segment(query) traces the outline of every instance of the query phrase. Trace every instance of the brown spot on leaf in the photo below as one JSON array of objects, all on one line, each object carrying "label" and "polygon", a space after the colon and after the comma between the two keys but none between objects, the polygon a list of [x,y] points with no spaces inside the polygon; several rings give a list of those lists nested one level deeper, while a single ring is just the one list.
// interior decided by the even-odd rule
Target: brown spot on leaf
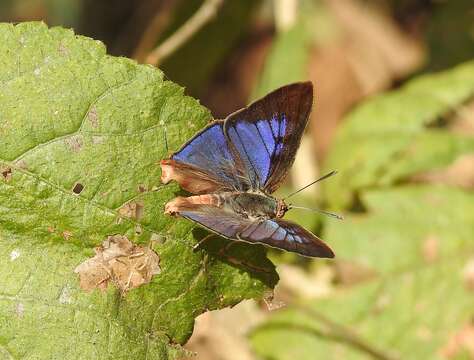
[{"label": "brown spot on leaf", "polygon": [[66,57],[69,53],[69,51],[67,47],[61,42],[59,45],[58,50],[59,54],[62,56]]},{"label": "brown spot on leaf", "polygon": [[92,139],[92,143],[95,145],[101,144],[103,143],[105,139],[104,140],[104,136],[93,136]]},{"label": "brown spot on leaf", "polygon": [[17,161],[15,165],[20,169],[27,170],[28,168],[26,162],[24,160],[21,160]]},{"label": "brown spot on leaf", "polygon": [[151,236],[150,240],[152,243],[163,244],[166,242],[166,237],[155,233],[154,232]]},{"label": "brown spot on leaf", "polygon": [[463,278],[466,286],[468,290],[473,291],[474,291],[474,259],[470,259],[466,264],[464,267],[463,272]]},{"label": "brown spot on leaf", "polygon": [[445,345],[440,350],[441,356],[447,359],[452,359],[457,358],[461,355],[464,355],[463,360],[467,354],[470,359],[474,359],[474,324],[471,322],[456,332],[450,337]]},{"label": "brown spot on leaf", "polygon": [[12,169],[10,167],[6,167],[8,168],[1,169],[1,174],[4,180],[8,182],[9,181],[11,180],[12,174]]},{"label": "brown spot on leaf", "polygon": [[139,202],[132,202],[134,201],[127,203],[120,208],[119,210],[119,214],[123,217],[131,218],[136,220],[140,220],[143,216],[143,204]]},{"label": "brown spot on leaf", "polygon": [[140,224],[137,224],[135,227],[135,232],[137,235],[141,235],[143,232],[143,230]]},{"label": "brown spot on leaf", "polygon": [[74,136],[67,138],[65,141],[66,145],[68,146],[71,151],[75,152],[79,152],[81,149],[83,145],[83,141],[82,136]]},{"label": "brown spot on leaf", "polygon": [[83,290],[90,291],[97,288],[105,291],[110,281],[122,292],[124,292],[150,282],[153,275],[159,274],[161,270],[159,266],[159,257],[152,249],[145,247],[137,246],[130,242],[127,237],[120,235],[114,235],[107,238],[100,247],[95,248],[96,255],[80,264],[74,271],[80,275],[80,285]]},{"label": "brown spot on leaf", "polygon": [[138,191],[141,193],[143,193],[147,191],[147,189],[145,185],[140,185],[142,184],[138,185]]},{"label": "brown spot on leaf", "polygon": [[18,317],[23,317],[25,309],[24,304],[22,303],[17,303],[15,307],[15,313],[17,316]]},{"label": "brown spot on leaf", "polygon": [[433,235],[429,235],[422,243],[422,250],[421,248],[422,255],[425,261],[429,263],[435,262],[438,259],[439,255],[439,242],[440,244],[439,238]]},{"label": "brown spot on leaf", "polygon": [[95,106],[93,106],[88,113],[88,118],[93,128],[97,128],[98,126],[98,116],[97,111]]},{"label": "brown spot on leaf", "polygon": [[62,232],[62,236],[65,240],[69,240],[72,236],[72,232],[66,230]]}]

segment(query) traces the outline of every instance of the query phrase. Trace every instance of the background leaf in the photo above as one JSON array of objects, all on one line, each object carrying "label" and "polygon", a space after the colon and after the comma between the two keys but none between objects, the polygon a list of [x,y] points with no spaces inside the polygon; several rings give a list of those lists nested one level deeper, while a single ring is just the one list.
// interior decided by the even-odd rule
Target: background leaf
[{"label": "background leaf", "polygon": [[[335,290],[323,299],[301,301],[285,310],[272,314],[269,319],[253,331],[250,338],[256,352],[264,359],[368,359],[431,359],[462,358],[463,343],[459,334],[471,324],[474,307],[472,273],[474,257],[474,199],[472,191],[444,185],[410,183],[412,174],[441,168],[451,164],[463,155],[473,153],[474,137],[468,133],[460,134],[447,127],[453,120],[452,114],[462,113],[464,105],[473,98],[474,64],[468,63],[450,71],[415,79],[402,88],[370,100],[349,114],[329,155],[327,167],[340,169],[340,174],[324,184],[323,193],[331,207],[346,208],[345,222],[325,221],[323,236],[336,253],[333,281]],[[369,276],[357,279],[357,273],[362,271]],[[466,344],[472,339],[466,336]]]},{"label": "background leaf", "polygon": [[[164,141],[166,135],[171,152],[211,119],[210,112],[193,99],[183,95],[183,88],[163,79],[162,73],[149,66],[140,66],[127,59],[107,56],[103,44],[60,28],[49,29],[42,23],[24,23],[16,26],[0,24],[0,170],[0,290],[0,352],[8,358],[74,358],[105,359],[175,358],[182,353],[180,347],[191,335],[195,317],[206,310],[233,305],[245,298],[259,297],[276,283],[277,277],[272,264],[266,259],[262,248],[237,244],[230,249],[231,258],[204,251],[192,252],[196,234],[192,223],[163,216],[163,204],[176,194],[178,186],[161,186],[158,161],[169,154]],[[75,267],[93,254],[93,249],[110,234],[123,234],[137,243],[151,244],[160,257],[161,274],[155,276],[149,284],[133,290],[123,296],[112,286],[105,292],[86,293],[79,289]],[[141,211],[130,212],[131,205],[138,206]],[[77,184],[82,184],[83,190],[77,195]]]},{"label": "background leaf", "polygon": [[324,185],[326,199],[332,207],[342,208],[350,205],[358,191],[373,187],[393,184],[421,171],[445,166],[461,155],[474,152],[474,138],[430,128],[436,121],[445,117],[472,97],[474,90],[474,63],[470,62],[443,73],[422,76],[408,83],[399,90],[378,96],[360,106],[348,115],[338,134],[325,165],[329,169],[340,169],[340,175]]},{"label": "background leaf", "polygon": [[[455,332],[470,321],[474,302],[469,282],[463,276],[464,270],[474,258],[474,247],[471,242],[474,235],[474,196],[460,190],[431,186],[416,187],[412,186],[393,190],[369,192],[363,196],[363,201],[369,210],[369,214],[349,217],[346,224],[331,224],[325,235],[337,253],[339,261],[347,260],[374,269],[377,275],[372,281],[340,290],[325,300],[315,301],[301,308],[290,308],[277,314],[253,332],[251,339],[255,349],[265,359],[312,359],[322,357],[329,359],[369,359],[370,352],[358,350],[357,342],[347,341],[348,334],[354,333],[373,350],[381,351],[391,359],[441,359],[441,350]],[[346,329],[348,333],[341,334],[339,327]]]}]

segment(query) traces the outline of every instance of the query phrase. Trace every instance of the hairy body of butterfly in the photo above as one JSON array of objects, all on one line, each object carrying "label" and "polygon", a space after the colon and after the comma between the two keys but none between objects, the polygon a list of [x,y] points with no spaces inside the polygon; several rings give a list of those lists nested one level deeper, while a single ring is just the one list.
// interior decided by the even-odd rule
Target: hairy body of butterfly
[{"label": "hairy body of butterfly", "polygon": [[179,197],[166,204],[165,209],[165,213],[171,215],[179,214],[180,209],[182,209],[187,205],[192,205],[194,204],[215,206],[225,212],[234,213],[239,215],[246,219],[257,221],[262,221],[277,218],[281,218],[287,210],[286,204],[281,200],[276,199],[268,195],[264,194],[240,192],[223,192],[225,193],[215,194],[200,195],[188,197]]},{"label": "hairy body of butterfly", "polygon": [[165,214],[187,218],[216,233],[230,239],[263,244],[308,256],[321,257],[334,257],[332,250],[315,235],[296,224],[282,219],[288,208],[284,201],[271,196],[283,180],[292,164],[312,107],[312,84],[307,82],[288,85],[276,90],[245,108],[230,115],[224,120],[214,121],[197,134],[169,159],[161,161],[162,174],[161,179],[165,184],[173,180],[177,181],[184,190],[197,195],[186,197],[178,197],[165,204]]}]

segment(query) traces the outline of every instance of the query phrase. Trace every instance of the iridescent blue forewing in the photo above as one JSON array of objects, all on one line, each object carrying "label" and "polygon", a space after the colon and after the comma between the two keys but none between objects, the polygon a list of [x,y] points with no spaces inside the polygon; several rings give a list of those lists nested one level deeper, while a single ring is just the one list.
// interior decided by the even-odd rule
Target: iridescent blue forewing
[{"label": "iridescent blue forewing", "polygon": [[274,192],[286,175],[293,162],[312,107],[313,95],[313,88],[310,82],[292,84],[278,89],[243,109],[229,116],[224,123],[224,132],[235,152],[234,158],[240,158],[243,164],[252,188],[264,190],[269,193]]},{"label": "iridescent blue forewing", "polygon": [[330,248],[315,235],[296,224],[282,219],[252,220],[241,215],[210,205],[206,205],[191,203],[186,203],[187,198],[180,198],[179,215],[196,222],[208,229],[218,234],[231,239],[244,241],[254,243],[262,243],[273,247],[298,253],[302,255],[313,257],[322,257],[331,258],[335,256]]},{"label": "iridescent blue forewing", "polygon": [[[168,165],[173,174],[169,177],[161,178],[165,183],[173,179],[178,181],[182,187],[189,191],[196,193],[218,191],[244,191],[249,188],[248,177],[243,174],[244,170],[239,157],[235,158],[228,144],[228,141],[223,132],[223,121],[216,121],[209,125],[196,135],[177,152],[171,156],[172,162],[166,160],[162,162],[163,173],[167,170],[166,166]],[[205,182],[205,186],[199,187],[191,182]]]}]

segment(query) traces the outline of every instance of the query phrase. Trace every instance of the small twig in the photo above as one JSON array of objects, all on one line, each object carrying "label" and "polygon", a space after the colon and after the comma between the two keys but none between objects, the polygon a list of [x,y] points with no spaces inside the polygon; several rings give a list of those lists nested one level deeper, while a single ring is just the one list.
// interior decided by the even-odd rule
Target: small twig
[{"label": "small twig", "polygon": [[394,355],[390,354],[385,351],[375,347],[372,344],[368,343],[351,329],[337,323],[320,313],[312,309],[305,306],[295,304],[292,306],[296,307],[300,311],[320,322],[327,329],[320,329],[324,331],[321,335],[350,345],[367,354],[371,355],[373,359],[382,360],[395,360],[399,358]]},{"label": "small twig", "polygon": [[290,28],[296,23],[298,15],[298,11],[299,1],[297,0],[274,0],[275,23],[276,27],[279,32],[288,30]]},{"label": "small twig", "polygon": [[172,35],[152,51],[146,58],[146,62],[150,64],[157,65],[160,63],[178,49],[197,32],[215,16],[225,0],[205,0],[201,7]]},{"label": "small twig", "polygon": [[169,24],[171,19],[171,14],[182,1],[183,0],[168,0],[170,1],[165,1],[148,24],[141,37],[135,49],[132,57],[139,62],[143,62],[148,54],[155,46],[160,36]]}]

